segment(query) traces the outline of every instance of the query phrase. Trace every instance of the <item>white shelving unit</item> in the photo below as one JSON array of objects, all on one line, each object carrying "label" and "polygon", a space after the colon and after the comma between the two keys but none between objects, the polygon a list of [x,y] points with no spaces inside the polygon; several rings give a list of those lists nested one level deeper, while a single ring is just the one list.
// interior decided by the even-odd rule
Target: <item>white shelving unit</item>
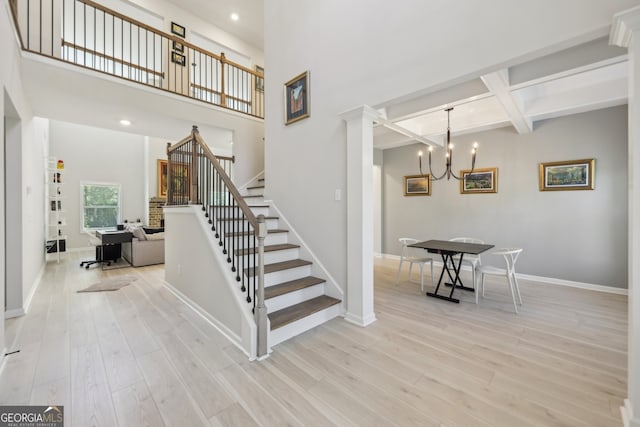
[{"label": "white shelving unit", "polygon": [[66,227],[64,195],[63,187],[64,183],[64,166],[58,169],[58,159],[50,157],[46,159],[46,189],[48,220],[46,250],[47,254],[54,254],[58,262],[60,261],[61,253],[66,251],[66,243],[67,237],[63,230]]}]

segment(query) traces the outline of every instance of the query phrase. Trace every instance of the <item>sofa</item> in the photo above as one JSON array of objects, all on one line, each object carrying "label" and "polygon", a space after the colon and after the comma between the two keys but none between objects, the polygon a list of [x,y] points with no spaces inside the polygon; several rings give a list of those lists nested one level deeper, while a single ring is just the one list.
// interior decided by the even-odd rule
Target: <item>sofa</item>
[{"label": "sofa", "polygon": [[122,244],[122,252],[123,256],[132,266],[137,267],[164,263],[165,251],[164,229],[153,229],[144,227],[137,225],[129,225],[125,229],[132,232],[133,236],[131,245],[127,244]]}]

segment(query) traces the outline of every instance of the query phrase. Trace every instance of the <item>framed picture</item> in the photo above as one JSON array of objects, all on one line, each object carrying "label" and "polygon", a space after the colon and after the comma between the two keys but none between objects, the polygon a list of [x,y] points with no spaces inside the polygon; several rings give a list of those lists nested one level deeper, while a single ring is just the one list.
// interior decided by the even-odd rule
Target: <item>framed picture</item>
[{"label": "framed picture", "polygon": [[174,22],[171,22],[171,33],[181,37],[185,39],[186,33],[186,28]]},{"label": "framed picture", "polygon": [[182,66],[185,66],[186,62],[185,56],[177,52],[172,52],[171,56],[171,60],[172,62]]},{"label": "framed picture", "polygon": [[309,72],[307,71],[286,82],[284,87],[285,95],[285,124],[288,125],[310,116],[309,107]]},{"label": "framed picture", "polygon": [[[255,83],[255,90],[257,91],[264,92],[264,78],[256,76]],[[264,68],[257,65],[255,67],[256,71],[264,76]]]},{"label": "framed picture", "polygon": [[418,175],[404,176],[404,196],[431,196],[431,175],[427,174],[428,175]]},{"label": "framed picture", "polygon": [[[172,180],[174,193],[180,194],[188,198],[189,194],[189,165],[185,163],[180,163],[178,164],[172,164]],[[167,182],[168,160],[157,160],[158,186],[158,197],[167,197]]]},{"label": "framed picture", "polygon": [[173,39],[172,44],[173,51],[180,53],[184,52],[184,45],[181,43],[174,40]]},{"label": "framed picture", "polygon": [[460,173],[461,180],[460,181],[460,193],[463,194],[491,193],[497,193],[498,173],[498,168],[481,168],[483,169],[465,170],[461,170]]},{"label": "framed picture", "polygon": [[576,160],[553,162],[539,163],[539,185],[540,191],[580,190],[593,190],[595,181],[595,159],[583,159]]}]

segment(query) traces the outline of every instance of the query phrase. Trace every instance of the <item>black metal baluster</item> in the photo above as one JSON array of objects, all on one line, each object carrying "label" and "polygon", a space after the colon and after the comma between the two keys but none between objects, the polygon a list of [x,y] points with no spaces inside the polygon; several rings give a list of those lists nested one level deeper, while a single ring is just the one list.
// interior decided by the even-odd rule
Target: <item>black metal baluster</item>
[{"label": "black metal baluster", "polygon": [[253,249],[254,247],[253,254],[253,267],[252,265],[253,270],[251,279],[249,285],[250,285],[247,289],[247,302],[251,304],[252,298],[251,299],[252,290],[255,291],[255,286],[257,274],[257,263],[256,259],[257,253],[257,247],[256,236],[257,230],[253,227]]}]

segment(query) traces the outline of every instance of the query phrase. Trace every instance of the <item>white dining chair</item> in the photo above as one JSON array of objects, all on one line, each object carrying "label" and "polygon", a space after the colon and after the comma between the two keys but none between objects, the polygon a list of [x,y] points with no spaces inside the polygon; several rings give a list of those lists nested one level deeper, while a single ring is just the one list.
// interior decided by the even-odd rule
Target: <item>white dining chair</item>
[{"label": "white dining chair", "polygon": [[430,266],[432,283],[434,283],[433,258],[429,257],[424,257],[412,256],[411,252],[412,248],[407,247],[410,245],[419,242],[419,240],[411,238],[399,238],[399,241],[402,245],[400,262],[397,273],[396,284],[399,284],[400,275],[403,262],[409,262],[409,280],[410,278],[413,264],[418,264],[420,268],[421,284],[421,290],[424,291],[424,277],[423,273],[424,265],[428,263]]},{"label": "white dining chair", "polygon": [[487,265],[479,265],[476,272],[480,275],[480,286],[482,289],[482,295],[484,298],[484,286],[485,275],[505,276],[507,279],[510,291],[514,304],[515,312],[518,313],[518,304],[522,305],[522,301],[515,272],[515,265],[520,254],[524,250],[521,248],[503,248],[491,253],[494,255],[503,256],[507,267],[506,269],[499,268]]},{"label": "white dining chair", "polygon": [[[462,264],[466,264],[471,267],[472,275],[472,287],[474,288],[475,298],[475,303],[478,304],[478,289],[476,285],[476,270],[481,264],[481,260],[480,255],[470,254],[465,254],[462,260]],[[459,237],[450,239],[449,241],[456,242],[484,244],[484,241],[479,239],[467,237]],[[460,255],[455,255],[453,258],[454,262],[459,262]]]}]

